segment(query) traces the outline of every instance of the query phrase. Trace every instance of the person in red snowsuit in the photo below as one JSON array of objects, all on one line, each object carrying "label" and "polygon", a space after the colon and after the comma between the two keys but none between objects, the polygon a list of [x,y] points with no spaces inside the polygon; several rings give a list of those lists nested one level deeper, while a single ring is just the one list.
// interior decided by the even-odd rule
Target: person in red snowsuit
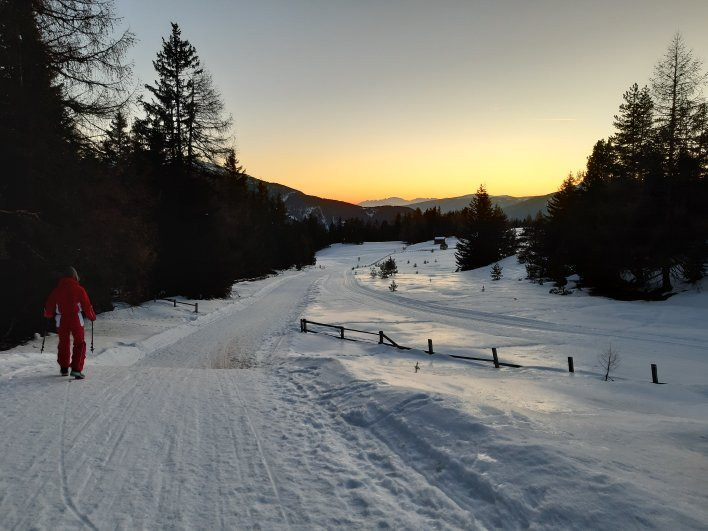
[{"label": "person in red snowsuit", "polygon": [[[74,267],[69,267],[55,289],[51,293],[45,305],[44,314],[45,318],[54,318],[59,335],[58,354],[58,363],[62,375],[67,375],[71,366],[71,376],[81,380],[84,376],[83,371],[86,352],[86,343],[84,337],[84,319],[82,314],[91,321],[95,321],[96,317],[88,296],[85,290],[79,283],[79,277]],[[70,336],[73,336],[73,352],[70,358]]]}]

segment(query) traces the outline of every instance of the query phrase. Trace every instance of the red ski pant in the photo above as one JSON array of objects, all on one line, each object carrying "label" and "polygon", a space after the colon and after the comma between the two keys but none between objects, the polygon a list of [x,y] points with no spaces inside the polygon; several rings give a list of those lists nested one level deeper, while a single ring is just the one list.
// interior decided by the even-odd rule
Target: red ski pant
[{"label": "red ski pant", "polygon": [[[71,366],[73,370],[81,372],[83,369],[86,352],[86,345],[84,337],[84,328],[78,320],[71,322],[62,322],[58,330],[59,339],[58,348],[58,362],[61,368],[67,368]],[[70,336],[73,336],[73,354],[70,359]]]}]

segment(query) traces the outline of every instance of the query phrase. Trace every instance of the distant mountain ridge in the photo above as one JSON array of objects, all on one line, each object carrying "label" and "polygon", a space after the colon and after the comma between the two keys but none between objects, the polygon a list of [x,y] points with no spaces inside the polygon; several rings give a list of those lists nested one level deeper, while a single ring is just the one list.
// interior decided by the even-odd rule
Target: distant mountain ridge
[{"label": "distant mountain ridge", "polygon": [[[475,194],[469,194],[452,198],[413,200],[404,205],[378,204],[391,199],[407,202],[403,199],[395,197],[382,200],[364,201],[358,205],[306,194],[296,189],[277,183],[268,182],[247,175],[248,188],[255,189],[260,181],[264,183],[271,197],[279,195],[282,199],[290,216],[295,219],[301,220],[313,213],[323,224],[328,225],[341,219],[359,218],[364,220],[393,222],[398,214],[412,213],[417,208],[423,211],[430,208],[440,207],[442,213],[460,210],[468,206]],[[505,195],[491,197],[492,201],[500,206],[510,219],[524,219],[529,215],[533,217],[540,211],[546,213],[548,200],[553,194],[525,197],[516,197]]]},{"label": "distant mountain ridge", "polygon": [[360,202],[358,206],[367,207],[390,206],[409,206],[417,203],[435,200],[434,198],[418,198],[410,200],[406,200],[402,198],[398,197],[390,197],[385,199],[375,200],[368,200]]},{"label": "distant mountain ridge", "polygon": [[[517,197],[506,195],[494,196],[490,196],[493,203],[498,204],[510,219],[525,219],[528,215],[535,217],[538,212],[547,213],[547,203],[554,193],[544,195],[536,196]],[[437,199],[431,199],[420,201],[413,200],[406,205],[410,208],[414,209],[418,208],[422,211],[432,208],[440,208],[442,213],[461,210],[467,207],[470,203],[475,194],[466,194],[466,195],[449,198]],[[359,204],[369,203],[369,200]]]}]

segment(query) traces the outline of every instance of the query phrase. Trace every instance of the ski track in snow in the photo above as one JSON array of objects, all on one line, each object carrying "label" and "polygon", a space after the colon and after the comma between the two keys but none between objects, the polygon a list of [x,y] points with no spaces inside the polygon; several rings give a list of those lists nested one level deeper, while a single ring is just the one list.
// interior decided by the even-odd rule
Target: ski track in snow
[{"label": "ski track in snow", "polygon": [[398,296],[394,302],[388,297],[380,292],[358,283],[350,271],[345,271],[344,287],[353,293],[367,297],[379,305],[385,305],[391,309],[399,311],[404,308],[409,312],[426,315],[428,319],[431,313],[443,318],[447,321],[453,319],[467,326],[472,322],[478,322],[515,329],[516,333],[524,330],[566,334],[575,334],[605,337],[671,345],[705,348],[705,343],[686,339],[648,333],[632,334],[622,331],[612,331],[596,328],[553,323],[539,320],[447,306]]},{"label": "ski track in snow", "polygon": [[[367,316],[365,322],[401,327],[438,321],[463,333],[482,323],[490,335],[519,337],[518,345],[552,342],[548,335],[580,334],[705,349],[703,343],[664,335],[646,335],[472,310],[378,292],[355,279],[346,256],[321,268],[268,279],[250,286],[250,295],[220,309],[175,327],[159,324],[161,332],[143,340],[122,339],[122,344],[87,360],[87,379],[79,382],[59,377],[53,361],[29,355],[19,367],[0,366],[0,412],[4,421],[0,459],[0,528],[7,529],[234,529],[324,529],[347,528],[443,529],[536,528],[703,528],[708,520],[708,492],[702,479],[708,471],[705,406],[691,403],[699,395],[690,388],[680,389],[661,410],[640,385],[597,397],[597,379],[535,381],[527,372],[495,372],[486,366],[296,332],[301,316],[331,317],[339,325]],[[689,413],[673,417],[673,400]],[[424,370],[413,379],[411,367],[418,360]],[[569,401],[565,389],[570,386],[579,397]]]}]

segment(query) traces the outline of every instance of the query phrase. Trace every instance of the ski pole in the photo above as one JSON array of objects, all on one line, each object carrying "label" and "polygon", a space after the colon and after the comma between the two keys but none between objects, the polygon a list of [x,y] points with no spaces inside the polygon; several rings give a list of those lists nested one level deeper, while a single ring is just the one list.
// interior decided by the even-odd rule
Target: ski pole
[{"label": "ski pole", "polygon": [[44,317],[42,319],[42,343],[41,347],[40,354],[43,353],[44,348],[45,344],[46,334],[46,321]]},{"label": "ski pole", "polygon": [[91,345],[90,349],[93,354],[94,351],[94,323],[95,322],[91,321]]}]

